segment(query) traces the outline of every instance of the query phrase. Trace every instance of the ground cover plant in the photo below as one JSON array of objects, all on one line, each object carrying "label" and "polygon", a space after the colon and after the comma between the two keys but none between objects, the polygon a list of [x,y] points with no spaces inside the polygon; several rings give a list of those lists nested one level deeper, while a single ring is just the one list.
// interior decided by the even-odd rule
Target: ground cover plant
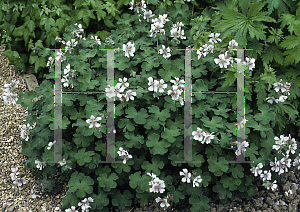
[{"label": "ground cover plant", "polygon": [[[155,198],[163,207],[168,206],[168,201],[176,202],[188,198],[191,205],[191,211],[201,211],[209,209],[208,198],[202,194],[202,188],[210,187],[221,201],[225,201],[235,193],[248,200],[256,193],[255,186],[251,186],[252,177],[244,175],[245,169],[252,170],[255,177],[260,176],[268,189],[276,189],[279,177],[267,170],[281,173],[294,166],[299,169],[297,156],[292,164],[292,155],[298,155],[297,143],[290,137],[283,137],[285,123],[296,122],[299,91],[296,87],[299,83],[289,68],[285,74],[280,68],[276,75],[265,54],[259,59],[258,41],[264,37],[262,33],[256,36],[248,25],[250,34],[246,36],[239,30],[235,36],[232,26],[235,21],[229,22],[230,13],[237,15],[230,7],[239,8],[233,3],[219,3],[215,9],[220,10],[225,6],[229,7],[224,11],[225,23],[213,27],[202,20],[216,22],[220,16],[215,15],[211,20],[211,9],[206,9],[200,12],[192,11],[201,16],[195,19],[190,19],[192,5],[176,3],[168,9],[163,3],[153,11],[156,19],[152,25],[145,14],[144,19],[136,14],[123,13],[118,23],[121,27],[111,32],[108,42],[100,41],[96,36],[88,35],[86,39],[81,24],[73,24],[66,28],[62,46],[65,50],[66,62],[62,52],[58,59],[62,59],[62,68],[64,72],[63,87],[71,86],[71,90],[92,90],[105,91],[107,95],[66,95],[62,97],[63,159],[72,161],[70,169],[58,164],[45,164],[45,161],[53,159],[53,152],[50,147],[55,144],[53,137],[53,103],[54,55],[51,51],[44,50],[41,43],[35,46],[43,49],[35,53],[47,59],[50,74],[45,75],[49,81],[44,81],[36,93],[32,92],[19,93],[17,101],[11,93],[6,100],[16,102],[34,112],[38,109],[38,117],[30,114],[27,118],[28,128],[24,127],[24,139],[23,154],[31,158],[25,168],[39,168],[36,172],[37,177],[50,176],[61,171],[61,179],[68,181],[69,191],[64,201],[64,209],[80,206],[84,209],[107,211],[109,202],[121,209],[131,204],[131,199],[135,196],[139,198],[143,204]],[[175,51],[175,47],[183,49],[189,46],[197,50],[192,52],[192,89],[196,91],[236,91],[237,65],[235,59],[236,53],[231,49],[253,47],[253,55],[245,58],[245,117],[241,123],[236,123],[236,98],[227,95],[192,94],[193,161],[202,161],[198,164],[184,164],[174,163],[184,158],[183,138],[184,106],[184,69],[185,51]],[[96,162],[105,160],[107,154],[105,128],[106,118],[106,99],[115,97],[116,148],[115,152],[124,163],[103,165]],[[231,147],[236,140],[235,128],[245,128],[245,140],[244,146],[246,160],[254,161],[254,164],[228,164],[235,159],[235,148]],[[239,5],[245,17],[256,17],[257,22],[263,20],[277,22],[261,10],[265,3],[252,1],[250,5]],[[107,55],[103,48],[120,48],[115,53],[115,87],[108,87],[106,81]],[[35,103],[29,100],[41,94],[45,96]],[[37,127],[30,130],[31,122],[37,122]],[[281,148],[276,158],[273,153]],[[15,87],[13,82],[7,87]],[[267,167],[266,171],[262,172],[262,167]],[[85,197],[84,203],[78,204]],[[246,41],[251,39],[250,46]],[[166,195],[160,195],[167,190]],[[122,93],[128,88],[126,94]]]}]

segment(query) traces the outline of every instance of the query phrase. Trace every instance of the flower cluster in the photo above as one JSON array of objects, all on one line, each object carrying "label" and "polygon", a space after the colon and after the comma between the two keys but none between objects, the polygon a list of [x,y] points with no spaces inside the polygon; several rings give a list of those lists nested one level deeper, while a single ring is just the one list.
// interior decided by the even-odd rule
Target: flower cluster
[{"label": "flower cluster", "polygon": [[123,162],[123,164],[126,164],[126,159],[131,158],[132,158],[132,155],[131,155],[126,151],[122,149],[124,148],[120,147],[119,150],[121,150],[116,153],[118,153],[120,157],[124,157]]},{"label": "flower cluster", "polygon": [[[284,135],[280,135],[280,140],[277,136],[273,139],[277,140],[275,141],[276,145],[273,145],[273,149],[277,150],[282,149],[287,149],[285,154],[280,151],[277,152],[280,153],[284,156],[281,160],[277,160],[277,157],[275,157],[275,161],[270,161],[271,170],[277,172],[278,172],[278,176],[285,172],[289,172],[287,168],[291,167],[291,159],[289,159],[289,153],[290,153],[294,154],[296,149],[297,149],[297,145],[295,140],[294,138],[292,139],[290,134],[289,137],[284,137]],[[262,171],[263,165],[264,164],[260,163],[256,165],[258,166],[252,168],[251,170],[255,177],[259,175],[263,181],[263,185],[269,190],[270,188],[274,191],[277,187],[276,180],[272,183],[267,180],[271,180],[272,175],[269,170],[265,170],[263,174]],[[300,155],[295,158],[293,163],[292,164],[292,165],[296,167],[300,170],[299,161],[299,160]]]},{"label": "flower cluster", "polygon": [[8,103],[9,106],[12,102],[12,104],[16,104],[16,102],[18,99],[16,94],[13,94],[14,90],[14,89],[18,87],[19,81],[11,80],[13,81],[9,84],[5,84],[4,87],[6,87],[5,92],[3,98],[4,102]]},{"label": "flower cluster", "polygon": [[[89,203],[94,201],[93,200],[91,197],[87,198],[86,198],[80,202],[78,204],[79,208],[81,205],[82,212],[86,212],[84,211],[88,212],[90,207],[92,206],[89,206]],[[74,209],[76,209],[75,206],[71,206],[71,208],[65,210],[65,212],[77,212],[79,211]]]},{"label": "flower cluster", "polygon": [[204,143],[209,144],[211,139],[215,139],[214,138],[215,135],[212,135],[214,132],[210,134],[206,133],[208,132],[203,132],[201,128],[197,127],[197,131],[193,131],[192,134],[194,137],[194,139],[200,141],[203,145]]},{"label": "flower cluster", "polygon": [[281,78],[279,83],[274,83],[275,91],[280,95],[279,99],[275,99],[274,97],[267,97],[266,100],[269,100],[267,102],[272,104],[274,100],[276,103],[280,102],[284,102],[288,97],[284,95],[282,95],[280,94],[286,92],[288,96],[289,94],[290,96],[289,89],[292,83],[286,83],[288,82],[284,83],[286,84],[282,83],[282,79]]},{"label": "flower cluster", "polygon": [[[183,92],[183,88],[185,87],[183,83],[184,83],[184,80],[178,80],[180,79],[175,77],[175,80],[170,80],[170,82],[174,84],[172,87],[174,89],[169,90],[168,93],[172,98],[172,100],[177,100],[179,99],[181,105],[184,105],[182,97],[178,96]],[[160,93],[165,93],[163,89],[167,88],[167,84],[164,84],[164,80],[162,79],[158,80],[158,79],[155,80],[151,77],[149,77],[148,80],[148,85],[151,86],[147,89],[150,91],[152,91],[156,92],[159,90]],[[154,93],[153,95],[154,99],[156,97]],[[157,97],[158,99],[160,98],[158,97]]]},{"label": "flower cluster", "polygon": [[30,126],[29,122],[26,127],[26,125],[23,125],[22,129],[21,127],[21,138],[26,140],[27,142],[29,140],[28,133],[29,135],[29,130],[32,129],[33,129],[33,125],[31,126]]},{"label": "flower cluster", "polygon": [[[157,193],[163,193],[165,190],[165,185],[163,180],[161,180],[154,174],[147,173],[152,179],[149,183],[150,186],[152,186],[149,190],[150,192]],[[184,176],[181,181],[184,182],[190,183],[191,182],[190,180],[192,176],[192,175],[190,172],[189,174],[187,169],[183,169],[183,172],[180,172],[180,176]],[[161,202],[160,206],[163,208],[164,207],[169,207],[170,205],[167,201],[167,199],[166,198],[162,199],[159,197],[155,199],[157,203]],[[203,182],[202,181],[200,174],[199,176],[195,177],[193,181],[193,187],[199,187],[199,183]],[[195,171],[193,174],[196,174]]]},{"label": "flower cluster", "polygon": [[124,101],[122,100],[126,99],[126,101],[129,101],[129,99],[134,100],[134,96],[136,96],[136,92],[132,92],[132,90],[128,90],[125,95],[120,93],[124,92],[125,89],[129,87],[129,83],[127,83],[127,78],[125,77],[124,76],[123,81],[120,77],[119,80],[120,84],[119,82],[115,87],[110,87],[108,84],[108,86],[105,90],[106,94],[109,98],[118,97],[120,101]]},{"label": "flower cluster", "polygon": [[17,166],[16,168],[12,168],[11,179],[13,180],[13,184],[20,186],[23,184],[26,184],[26,181],[24,177],[19,177],[19,172],[17,172],[18,168]]}]

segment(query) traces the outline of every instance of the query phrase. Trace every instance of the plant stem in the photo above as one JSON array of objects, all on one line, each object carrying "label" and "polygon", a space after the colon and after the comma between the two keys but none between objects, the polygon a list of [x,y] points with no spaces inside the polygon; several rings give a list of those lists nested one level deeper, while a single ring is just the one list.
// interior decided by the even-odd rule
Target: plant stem
[{"label": "plant stem", "polygon": [[194,5],[193,3],[192,15],[193,16]]}]

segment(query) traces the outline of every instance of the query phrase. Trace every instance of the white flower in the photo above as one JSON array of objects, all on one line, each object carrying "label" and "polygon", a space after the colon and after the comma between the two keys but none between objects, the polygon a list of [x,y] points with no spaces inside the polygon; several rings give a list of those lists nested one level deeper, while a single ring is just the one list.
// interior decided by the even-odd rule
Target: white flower
[{"label": "white flower", "polygon": [[275,162],[270,161],[270,166],[272,166],[271,170],[277,172],[279,171],[279,160],[278,162],[276,156],[275,158]]},{"label": "white flower", "polygon": [[263,167],[262,163],[257,164],[257,167],[255,169],[254,176],[257,176],[261,174],[262,170],[261,170]]},{"label": "white flower", "polygon": [[162,45],[162,49],[159,50],[159,53],[164,55],[162,56],[166,59],[170,57],[172,55],[168,52],[170,52],[170,48],[168,47],[166,50],[165,47],[166,46]]},{"label": "white flower", "polygon": [[163,93],[165,91],[163,89],[167,88],[167,84],[163,84],[164,82],[164,81],[162,78],[159,82],[158,86],[157,84],[157,88],[158,88],[160,93]]},{"label": "white flower", "polygon": [[272,191],[276,190],[277,186],[276,181],[277,183],[276,179],[272,184],[272,188],[271,186]]},{"label": "white flower", "polygon": [[125,57],[128,57],[129,59],[129,53],[132,57],[134,56],[133,52],[134,54],[135,50],[134,44],[131,44],[131,42],[129,42],[125,45],[124,43],[123,46],[123,51],[125,51]]},{"label": "white flower", "polygon": [[198,176],[194,179],[193,183],[193,187],[197,186],[198,188],[199,184],[200,182],[201,184],[202,180],[200,176]]},{"label": "white flower", "polygon": [[150,10],[147,12],[148,11],[144,12],[144,19],[147,19],[147,22],[149,22],[149,18],[153,17],[155,15],[151,13],[153,12]]},{"label": "white flower", "polygon": [[41,170],[43,170],[41,169],[45,167],[41,164],[41,162],[37,160],[36,161],[35,159],[35,164],[37,164],[36,167]]},{"label": "white flower", "polygon": [[263,174],[260,175],[261,179],[262,177],[264,182],[266,180],[271,180],[271,174],[269,169],[269,171],[265,170]]},{"label": "white flower", "polygon": [[273,97],[269,97],[265,99],[269,101],[266,101],[271,104],[272,104],[274,100],[277,104],[278,103],[278,99],[276,99]]},{"label": "white flower", "polygon": [[9,105],[11,104],[9,103],[16,104],[16,101],[19,99],[15,96],[18,96],[15,94],[9,93],[7,94],[5,95],[7,96],[3,96],[3,98],[4,102],[5,102]]},{"label": "white flower", "polygon": [[115,95],[122,101],[124,96],[124,98],[126,97],[122,94],[121,96],[120,92],[121,94],[124,90],[125,89],[123,85],[121,88],[121,83],[118,83],[115,87]]},{"label": "white flower", "polygon": [[126,159],[128,158],[132,158],[132,155],[128,155],[130,154],[126,151],[122,149],[124,148],[120,147],[119,150],[121,151],[116,152],[120,155],[118,156],[124,156],[123,164],[126,164]]},{"label": "white flower", "polygon": [[127,102],[128,101],[130,97],[131,100],[134,100],[134,97],[132,96],[136,96],[136,92],[132,92],[130,89],[128,92],[127,90],[125,97]]},{"label": "white flower", "polygon": [[282,93],[286,91],[286,88],[284,84],[282,82],[281,84],[282,80],[281,78],[280,81],[281,82],[275,83],[272,85],[276,88],[273,89],[277,92],[279,92],[280,88]]},{"label": "white flower", "polygon": [[288,153],[292,152],[290,153],[295,154],[295,150],[297,150],[297,143],[296,142],[294,143],[289,145],[288,150],[287,149],[286,154],[290,154]]},{"label": "white flower", "polygon": [[50,146],[46,148],[49,150],[50,150],[52,146],[56,143],[56,140],[53,141],[55,142],[49,142],[48,146]]},{"label": "white flower", "polygon": [[[213,53],[214,47],[213,45],[209,45],[207,48],[207,50],[211,51],[211,53]],[[207,44],[206,43],[206,45],[207,45]]]},{"label": "white flower", "polygon": [[19,172],[17,172],[18,168],[18,167],[14,168],[11,168],[12,171],[11,176],[12,180],[14,180],[18,178]]},{"label": "white flower", "polygon": [[205,45],[202,46],[204,47],[200,47],[198,51],[197,49],[198,59],[200,59],[203,54],[204,56],[205,57],[208,53],[208,48],[206,43]]},{"label": "white flower", "polygon": [[243,128],[246,122],[247,121],[249,121],[244,118],[239,124],[238,122],[238,130]]},{"label": "white flower", "polygon": [[152,188],[150,188],[150,192],[158,193],[158,192],[162,193],[166,190],[164,189],[165,187],[164,182],[157,178],[155,178],[152,183]]},{"label": "white flower", "polygon": [[18,178],[12,183],[19,186],[22,186],[22,184],[26,184],[26,181],[24,177],[22,178]]},{"label": "white flower", "polygon": [[77,212],[79,211],[74,209],[76,209],[75,206],[71,206],[71,209],[66,209],[65,212]]},{"label": "white flower", "polygon": [[255,69],[255,59],[253,58],[246,57],[246,64],[248,65],[248,69],[252,71],[253,69],[254,67]]},{"label": "white flower", "polygon": [[281,95],[278,100],[279,102],[283,102],[289,97],[282,95]]},{"label": "white flower", "polygon": [[95,120],[95,118],[92,114],[91,118],[86,120],[87,123],[90,124],[89,128],[92,128],[95,123],[95,125],[96,127],[100,127],[102,125],[96,122],[97,121],[98,121],[102,119],[101,117],[97,117]]},{"label": "white flower", "polygon": [[152,77],[149,77],[148,79],[149,83],[147,84],[151,87],[148,88],[149,91],[153,91],[157,92],[158,87],[156,86],[160,83],[156,80],[154,81]]},{"label": "white flower", "polygon": [[223,65],[226,69],[229,64],[230,64],[229,59],[225,59],[225,55],[224,54],[220,54],[219,57],[219,59],[215,58],[214,60],[216,64],[219,64],[220,68],[223,68]]},{"label": "white flower", "polygon": [[181,30],[179,27],[178,29],[174,28],[170,30],[171,34],[171,37],[185,39],[187,38],[184,36],[183,37],[184,33],[184,30]]},{"label": "white flower", "polygon": [[203,137],[203,136],[207,135],[203,132],[202,133],[202,129],[198,127],[197,126],[197,131],[193,131],[192,134],[193,136],[194,134],[194,139],[200,141],[202,141]]},{"label": "white flower", "polygon": [[[61,79],[61,82],[65,84],[63,84],[64,87],[68,87],[69,85],[69,80],[71,77],[70,78],[68,73],[67,75],[62,77],[65,79]],[[69,78],[69,79],[68,80],[68,78]]]},{"label": "white flower", "polygon": [[[184,83],[184,80],[179,80],[179,78],[175,77],[175,80],[171,80],[169,81],[175,85],[178,85]],[[182,84],[182,86],[183,86],[183,85]]]},{"label": "white flower", "polygon": [[214,132],[210,134],[209,134],[205,132],[204,134],[204,138],[202,142],[200,143],[205,144],[203,143],[209,144],[211,139],[213,139],[215,135],[212,135]]},{"label": "white flower", "polygon": [[[147,175],[148,175],[152,178],[154,179],[158,177],[156,175],[152,173],[153,174],[147,173]],[[149,185],[152,185],[150,182]]]},{"label": "white flower", "polygon": [[171,86],[173,87],[173,90],[169,90],[168,93],[168,95],[171,95],[172,99],[173,100],[177,100],[179,96],[182,92],[183,91],[177,90],[177,86],[175,85]]},{"label": "white flower", "polygon": [[118,86],[122,86],[121,85],[123,86],[121,87],[124,91],[128,86],[129,88],[129,83],[127,82],[127,78],[125,77],[124,76],[123,81],[120,77],[119,80],[120,83],[117,83]]},{"label": "white flower", "polygon": [[155,199],[157,203],[161,202],[160,206],[162,207],[162,208],[166,206],[167,207],[171,206],[170,205],[167,201],[167,199],[163,198],[165,199],[162,199],[159,197]]},{"label": "white flower", "polygon": [[187,169],[183,169],[183,172],[180,172],[180,176],[186,176],[182,178],[182,182],[185,182],[190,183],[191,174],[190,172],[189,174]]},{"label": "white flower", "polygon": [[214,33],[212,33],[208,36],[211,37],[209,40],[210,43],[217,43],[217,39],[219,41],[223,41],[219,38],[216,37],[219,37],[220,33],[216,33],[214,36]]},{"label": "white flower", "polygon": [[115,87],[110,87],[109,84],[107,88],[105,88],[106,96],[110,98],[111,98],[115,97]]},{"label": "white flower", "polygon": [[231,40],[229,43],[228,49],[237,49],[238,45],[238,44],[235,40]]}]

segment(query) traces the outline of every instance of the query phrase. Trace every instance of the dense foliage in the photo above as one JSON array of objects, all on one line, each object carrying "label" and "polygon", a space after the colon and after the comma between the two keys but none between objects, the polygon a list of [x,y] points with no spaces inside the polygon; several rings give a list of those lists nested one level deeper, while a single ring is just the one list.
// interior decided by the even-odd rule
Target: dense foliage
[{"label": "dense foliage", "polygon": [[[300,90],[299,65],[300,58],[299,27],[300,2],[289,0],[261,1],[216,1],[212,0],[192,2],[146,0],[147,7],[157,16],[165,14],[172,19],[184,24],[185,39],[177,47],[181,49],[191,46],[198,49],[209,41],[209,33],[220,33],[220,48],[227,48],[229,42],[233,39],[238,43],[240,48],[253,49],[244,53],[256,59],[253,71],[245,69],[245,117],[248,121],[245,125],[245,138],[250,144],[245,153],[246,160],[254,161],[254,165],[246,164],[229,164],[228,161],[234,161],[236,156],[230,142],[236,142],[236,132],[232,129],[236,123],[236,95],[214,94],[192,94],[192,128],[195,132],[198,126],[206,131],[215,133],[215,137],[210,144],[203,144],[193,139],[193,161],[201,161],[201,163],[174,163],[184,159],[183,137],[184,133],[184,106],[167,95],[157,93],[157,99],[149,89],[148,78],[162,79],[171,87],[170,80],[175,78],[184,79],[185,51],[173,51],[171,57],[167,60],[157,52],[157,43],[167,46],[173,45],[167,36],[161,36],[157,39],[149,37],[150,23],[145,20],[139,21],[138,14],[128,9],[130,1],[74,1],[10,1],[9,5],[1,0],[0,19],[2,23],[0,30],[6,30],[6,35],[11,37],[9,48],[3,53],[18,70],[25,70],[29,63],[35,65],[34,72],[47,78],[36,91],[20,92],[17,103],[28,108],[27,125],[37,121],[37,126],[29,132],[29,141],[24,140],[22,153],[30,158],[26,164],[26,169],[36,169],[35,160],[49,161],[53,160],[53,151],[45,148],[49,142],[53,142],[54,128],[53,84],[54,80],[54,68],[47,67],[47,62],[50,57],[55,58],[54,52],[43,48],[65,48],[65,45],[55,45],[54,39],[58,36],[69,42],[72,38],[70,32],[78,29],[75,23],[82,25],[87,37],[99,36],[101,40],[100,48],[122,48],[124,43],[132,41],[136,50],[133,57],[125,57],[122,51],[114,53],[115,80],[127,78],[131,89],[137,93],[133,100],[115,102],[116,154],[119,147],[123,147],[134,157],[125,163],[98,164],[98,161],[104,161],[106,156],[106,132],[104,127],[99,131],[95,128],[89,128],[86,122],[93,114],[96,118],[102,113],[106,114],[107,95],[63,95],[62,100],[63,158],[71,161],[72,170],[64,171],[56,164],[48,164],[42,171],[35,170],[36,177],[42,178],[47,175],[49,179],[59,171],[61,179],[68,182],[69,191],[63,201],[65,209],[77,204],[82,198],[90,197],[94,198],[90,211],[109,211],[107,205],[111,203],[121,209],[131,205],[134,195],[144,204],[158,196],[149,192],[149,182],[151,178],[145,173],[152,172],[165,181],[168,194],[174,194],[170,199],[175,202],[188,198],[194,212],[209,209],[208,199],[203,193],[201,187],[210,187],[222,202],[237,192],[243,198],[249,199],[256,194],[255,187],[250,185],[253,179],[249,172],[252,166],[261,163],[266,166],[274,159],[272,149],[275,137],[292,132],[299,135],[300,124],[298,115]],[[104,91],[106,87],[107,51],[89,49],[90,40],[79,40],[80,48],[69,53],[69,60],[62,63],[62,71],[69,63],[76,72],[77,86],[70,90],[83,91]],[[192,51],[192,82],[194,91],[236,91],[236,66],[221,69],[213,60],[219,55],[215,52],[199,59],[197,53]],[[284,102],[269,104],[265,99],[270,95],[277,96],[272,86],[281,79],[285,82],[292,82],[289,98]],[[185,168],[194,170],[203,180],[199,189],[183,183],[178,172]],[[107,44],[103,41],[109,36],[115,44]],[[42,98],[35,103],[30,100],[42,94]],[[105,117],[99,122],[105,125],[106,121]],[[165,23],[168,27],[176,23]],[[42,51],[32,51],[33,47]]]}]

